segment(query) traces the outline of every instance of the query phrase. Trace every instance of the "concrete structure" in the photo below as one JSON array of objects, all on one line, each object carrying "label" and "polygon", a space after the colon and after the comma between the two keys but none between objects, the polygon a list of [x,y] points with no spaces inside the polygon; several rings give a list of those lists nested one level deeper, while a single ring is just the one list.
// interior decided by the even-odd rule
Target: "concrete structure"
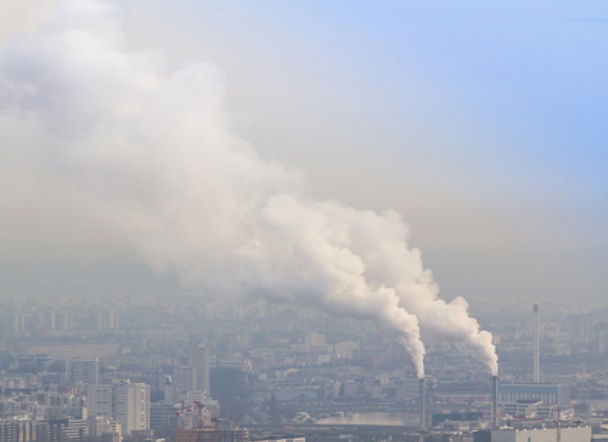
[{"label": "concrete structure", "polygon": [[150,428],[154,433],[155,438],[165,438],[173,435],[174,430],[178,428],[178,417],[177,413],[180,409],[179,405],[171,403],[159,402],[151,405],[150,410]]},{"label": "concrete structure", "polygon": [[43,422],[31,420],[19,420],[7,419],[5,420],[0,420],[0,441],[5,442],[26,442],[49,439],[50,429],[47,422]]},{"label": "concrete structure", "polygon": [[340,342],[334,345],[334,352],[337,359],[344,360],[353,360],[359,347],[359,344],[355,342],[351,341],[343,341],[345,342]]},{"label": "concrete structure", "polygon": [[113,418],[122,424],[122,431],[124,435],[128,435],[133,431],[144,431],[150,429],[150,389],[149,385],[142,383],[131,383],[127,381],[116,384],[89,384],[86,389],[87,393],[87,400],[89,415],[93,419],[97,417]]},{"label": "concrete structure", "polygon": [[74,419],[63,418],[59,419],[50,419],[43,421],[32,419],[12,419],[0,420],[0,442],[48,442],[79,441],[86,440],[88,433],[88,428],[87,421],[83,419]]},{"label": "concrete structure", "polygon": [[99,359],[97,358],[88,360],[75,358],[66,364],[67,371],[66,376],[68,383],[73,383],[82,382],[88,384],[99,384]]},{"label": "concrete structure", "polygon": [[73,330],[74,328],[74,319],[73,314],[70,310],[66,310],[61,313],[61,326],[62,330],[66,331]]},{"label": "concrete structure", "polygon": [[604,329],[602,323],[595,331],[595,336],[596,352],[598,356],[602,356],[608,354],[608,329]]},{"label": "concrete structure", "polygon": [[279,434],[275,435],[269,435],[256,437],[252,437],[251,440],[253,442],[306,442],[306,437],[302,435],[288,434]]},{"label": "concrete structure", "polygon": [[116,355],[118,344],[100,344],[90,343],[88,344],[33,344],[28,346],[25,353],[28,355],[47,355],[54,359],[70,360],[74,358],[89,359],[102,358]]},{"label": "concrete structure", "polygon": [[526,429],[498,429],[479,431],[474,434],[474,442],[553,442],[557,441],[566,442],[591,442],[591,427],[573,427],[571,428],[558,428]]},{"label": "concrete structure", "polygon": [[198,379],[196,367],[183,365],[174,368],[174,372],[172,378],[172,385],[176,396],[174,400],[183,400],[180,395],[181,395],[188,391],[197,390]]},{"label": "concrete structure", "polygon": [[100,438],[104,437],[111,440],[114,439],[109,436],[116,436],[117,440],[122,440],[122,427],[121,423],[111,418],[107,418],[99,416],[89,420],[89,436],[94,437]]},{"label": "concrete structure", "polygon": [[87,420],[83,419],[67,419],[67,424],[64,426],[61,439],[66,440],[80,441],[84,440],[87,435],[88,437],[88,425]]},{"label": "concrete structure", "polygon": [[115,407],[114,415],[115,419],[121,422],[124,435],[129,435],[132,431],[146,430],[150,430],[150,389],[149,385],[142,383],[136,383],[124,382],[116,385],[114,389],[115,395],[114,401]]},{"label": "concrete structure", "polygon": [[111,384],[88,384],[86,388],[88,415],[94,418],[99,416],[104,417],[114,417],[114,386]]},{"label": "concrete structure", "polygon": [[101,311],[97,313],[96,320],[96,324],[97,330],[120,330],[120,313],[116,311]]},{"label": "concrete structure", "polygon": [[175,431],[174,442],[248,442],[250,441],[248,429],[240,428],[231,428],[227,429],[217,428],[204,428],[202,429],[179,429]]},{"label": "concrete structure", "polygon": [[521,400],[511,403],[504,404],[502,407],[503,414],[508,417],[511,417],[519,419],[531,419],[536,417],[536,408],[542,406],[542,401],[538,401],[534,399],[529,400]]},{"label": "concrete structure", "polygon": [[54,310],[51,310],[51,311],[46,318],[45,323],[45,327],[47,327],[51,330],[55,330],[56,328],[56,314]]},{"label": "concrete structure", "polygon": [[14,331],[21,331],[25,330],[26,326],[26,317],[24,313],[20,312],[15,312],[17,313],[13,313],[10,323],[11,323],[11,329]]},{"label": "concrete structure", "polygon": [[513,403],[522,400],[532,400],[541,401],[546,405],[564,405],[570,401],[570,392],[567,386],[560,384],[501,384],[498,386],[499,404]]},{"label": "concrete structure", "polygon": [[569,335],[571,338],[583,340],[591,340],[593,333],[593,317],[589,314],[577,314],[569,316]]},{"label": "concrete structure", "polygon": [[498,428],[498,384],[499,384],[498,380],[498,376],[492,376],[491,380],[492,380],[491,384],[492,392],[491,390],[492,412],[492,428]]},{"label": "concrete structure", "polygon": [[420,432],[423,433],[426,431],[426,418],[427,420],[426,411],[426,398],[425,379],[420,377],[419,382],[419,400],[420,402],[419,407],[420,407],[419,411],[420,417],[419,415],[420,420],[419,425]]},{"label": "concrete structure", "polygon": [[207,348],[202,344],[200,344],[190,349],[189,359],[189,363],[188,365],[196,369],[196,386],[192,390],[201,390],[210,393],[210,382],[209,378],[210,368],[210,360],[208,348]]}]

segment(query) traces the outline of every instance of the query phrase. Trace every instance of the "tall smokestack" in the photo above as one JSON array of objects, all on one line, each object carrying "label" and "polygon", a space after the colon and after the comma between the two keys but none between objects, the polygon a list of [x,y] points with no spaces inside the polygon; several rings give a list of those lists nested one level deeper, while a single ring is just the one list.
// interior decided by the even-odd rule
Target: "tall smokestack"
[{"label": "tall smokestack", "polygon": [[420,408],[419,413],[420,411],[420,432],[422,433],[426,431],[426,398],[425,379],[420,377],[419,382],[419,388]]},{"label": "tall smokestack", "polygon": [[491,394],[492,404],[492,428],[494,429],[498,428],[498,376],[494,375],[492,378],[492,390]]},{"label": "tall smokestack", "polygon": [[539,308],[539,304],[534,304],[533,307],[534,318],[533,341],[533,383],[540,383],[540,323]]}]

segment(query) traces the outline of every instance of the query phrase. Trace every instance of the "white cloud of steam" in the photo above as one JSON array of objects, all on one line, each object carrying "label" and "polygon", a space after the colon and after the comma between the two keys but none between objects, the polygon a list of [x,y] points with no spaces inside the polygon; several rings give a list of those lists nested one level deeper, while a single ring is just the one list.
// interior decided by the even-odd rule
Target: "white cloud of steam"
[{"label": "white cloud of steam", "polygon": [[419,327],[464,344],[495,373],[497,361],[489,332],[480,331],[477,321],[468,315],[466,302],[460,297],[448,304],[437,298],[438,290],[428,270],[424,270],[419,251],[408,247],[406,227],[398,214],[391,211],[380,213],[357,210],[332,201],[319,201],[309,197],[298,174],[281,164],[261,159],[244,140],[235,135],[224,107],[222,82],[214,65],[193,62],[175,69],[158,53],[128,51],[123,40],[116,12],[105,4],[82,0],[65,2],[34,40],[11,41],[0,52],[0,130],[10,135],[18,149],[31,166],[65,178],[96,202],[110,224],[138,247],[149,263],[159,270],[176,272],[187,283],[203,287],[207,293],[225,297],[236,294],[321,309],[336,315],[371,320],[381,332],[404,345],[423,376],[423,349]]}]

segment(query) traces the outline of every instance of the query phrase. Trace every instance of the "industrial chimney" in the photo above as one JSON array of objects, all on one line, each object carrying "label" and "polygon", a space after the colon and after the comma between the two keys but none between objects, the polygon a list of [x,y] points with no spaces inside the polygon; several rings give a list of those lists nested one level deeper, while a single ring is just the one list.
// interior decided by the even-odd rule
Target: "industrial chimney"
[{"label": "industrial chimney", "polygon": [[420,377],[419,382],[419,387],[420,409],[420,432],[422,433],[426,432],[426,398],[425,379]]},{"label": "industrial chimney", "polygon": [[492,389],[491,393],[492,407],[492,428],[497,430],[498,426],[498,376],[494,375],[492,378]]},{"label": "industrial chimney", "polygon": [[533,307],[534,318],[533,335],[533,383],[540,383],[540,325],[539,308],[539,304],[534,304]]}]

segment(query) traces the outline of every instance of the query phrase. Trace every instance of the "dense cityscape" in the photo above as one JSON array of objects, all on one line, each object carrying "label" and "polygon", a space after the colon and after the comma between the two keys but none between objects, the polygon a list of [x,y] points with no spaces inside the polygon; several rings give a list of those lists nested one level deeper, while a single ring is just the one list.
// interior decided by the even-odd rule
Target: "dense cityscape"
[{"label": "dense cityscape", "polygon": [[[251,440],[319,441],[414,440],[421,436],[419,384],[415,368],[403,348],[382,338],[368,322],[335,318],[312,311],[262,303],[237,309],[219,309],[190,294],[173,297],[107,298],[102,302],[66,297],[39,304],[33,299],[3,300],[2,313],[0,436],[3,441],[42,441]],[[574,312],[572,306],[541,305],[542,315],[534,316],[531,306],[480,307],[476,313],[485,328],[493,331],[500,362],[497,421],[501,428],[559,430],[563,441],[574,427],[600,438],[608,421],[608,326],[606,308]],[[426,399],[425,440],[452,441],[483,440],[484,430],[492,428],[492,382],[486,368],[456,345],[428,340],[426,360]],[[534,367],[535,319],[539,322],[539,368]]]},{"label": "dense cityscape", "polygon": [[608,442],[608,130],[607,2],[432,2],[345,0],[0,0],[0,442]]}]

